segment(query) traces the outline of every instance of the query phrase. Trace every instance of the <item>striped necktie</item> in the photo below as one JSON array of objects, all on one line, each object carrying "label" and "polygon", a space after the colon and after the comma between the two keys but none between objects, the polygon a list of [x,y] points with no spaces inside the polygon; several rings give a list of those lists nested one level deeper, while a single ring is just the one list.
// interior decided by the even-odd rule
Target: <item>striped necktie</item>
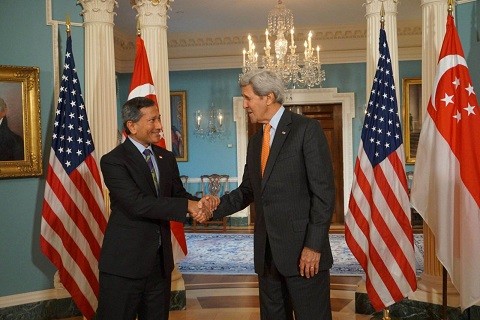
[{"label": "striped necktie", "polygon": [[265,169],[269,154],[270,150],[270,130],[271,126],[268,122],[264,127],[264,128],[261,153],[261,170],[262,178]]},{"label": "striped necktie", "polygon": [[144,156],[145,154],[145,159],[147,163],[151,173],[155,186],[157,192],[158,194],[158,184],[159,184],[154,166],[152,159],[152,151],[149,149],[145,149],[143,152]]}]

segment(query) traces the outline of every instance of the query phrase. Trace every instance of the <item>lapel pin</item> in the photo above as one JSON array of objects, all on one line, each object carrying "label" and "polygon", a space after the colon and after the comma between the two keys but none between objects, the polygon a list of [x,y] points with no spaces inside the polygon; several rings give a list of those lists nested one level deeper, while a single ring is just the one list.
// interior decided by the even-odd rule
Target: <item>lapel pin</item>
[{"label": "lapel pin", "polygon": [[282,131],[282,134],[286,134],[286,132],[284,131]]}]

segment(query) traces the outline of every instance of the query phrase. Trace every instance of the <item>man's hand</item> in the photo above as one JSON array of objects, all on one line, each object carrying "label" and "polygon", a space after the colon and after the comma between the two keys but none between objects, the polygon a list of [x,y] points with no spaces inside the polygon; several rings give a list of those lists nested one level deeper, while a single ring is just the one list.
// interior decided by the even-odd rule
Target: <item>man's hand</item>
[{"label": "man's hand", "polygon": [[313,277],[315,275],[319,272],[319,264],[321,255],[322,254],[318,252],[306,247],[304,247],[301,254],[299,265],[300,273],[302,277],[304,276],[307,278]]},{"label": "man's hand", "polygon": [[199,201],[188,200],[188,211],[192,217],[192,218],[196,220],[197,222],[202,223],[206,222],[211,217],[211,213],[207,212],[204,208],[201,202]]},{"label": "man's hand", "polygon": [[211,195],[207,195],[203,197],[202,197],[199,203],[201,203],[202,207],[205,208],[205,211],[209,211],[213,216],[213,211],[216,210],[217,206],[219,205],[220,201],[219,197]]},{"label": "man's hand", "polygon": [[217,196],[207,195],[203,197],[198,201],[188,200],[188,211],[191,215],[193,219],[200,223],[203,223],[211,219],[213,215],[213,211],[216,209],[220,202],[220,200]]}]

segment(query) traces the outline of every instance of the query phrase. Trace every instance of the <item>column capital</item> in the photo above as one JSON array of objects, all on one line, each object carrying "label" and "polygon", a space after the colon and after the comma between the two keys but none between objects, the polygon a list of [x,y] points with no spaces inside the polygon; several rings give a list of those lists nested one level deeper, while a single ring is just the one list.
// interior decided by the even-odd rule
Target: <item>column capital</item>
[{"label": "column capital", "polygon": [[140,22],[140,27],[142,28],[146,27],[159,26],[166,28],[167,26],[167,12],[170,8],[170,3],[174,0],[129,0],[133,8],[138,12],[137,16]]},{"label": "column capital", "polygon": [[87,23],[93,22],[102,23],[109,23],[113,25],[114,15],[115,15],[114,8],[116,5],[118,8],[118,4],[116,0],[77,0],[82,5],[83,9],[81,13],[84,17],[84,22]]},{"label": "column capital", "polygon": [[386,15],[394,14],[396,17],[397,11],[397,4],[400,0],[368,0],[365,2],[366,12],[366,16],[379,16],[382,4],[383,3],[385,14]]}]

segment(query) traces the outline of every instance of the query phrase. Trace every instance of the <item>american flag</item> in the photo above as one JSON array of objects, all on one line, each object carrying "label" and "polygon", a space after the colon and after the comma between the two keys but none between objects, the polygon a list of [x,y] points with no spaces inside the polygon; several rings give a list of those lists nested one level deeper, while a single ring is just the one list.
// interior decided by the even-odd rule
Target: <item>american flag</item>
[{"label": "american flag", "polygon": [[354,176],[348,210],[345,217],[345,235],[348,246],[366,273],[366,289],[373,307],[378,311],[402,299],[416,289],[415,261],[412,229],[410,219],[410,208],[404,162],[404,153],[400,120],[399,120],[396,94],[391,62],[385,31],[381,28],[379,44],[380,55],[363,126],[358,154],[355,165]]},{"label": "american flag", "polygon": [[411,196],[412,204],[421,215],[435,236],[437,257],[448,272],[453,284],[460,294],[460,302],[462,310],[480,303],[480,203],[480,145],[478,141],[480,134],[480,110],[462,47],[451,13],[447,17],[446,32],[439,58],[433,89],[422,126],[418,148]]},{"label": "american flag", "polygon": [[40,242],[42,251],[58,269],[61,282],[69,293],[84,316],[88,319],[92,319],[96,310],[99,287],[98,278],[98,259],[107,222],[104,205],[101,176],[94,155],[94,146],[79,82],[75,66],[70,35],[68,34],[64,67],[55,118],[45,189],[42,213]]}]

